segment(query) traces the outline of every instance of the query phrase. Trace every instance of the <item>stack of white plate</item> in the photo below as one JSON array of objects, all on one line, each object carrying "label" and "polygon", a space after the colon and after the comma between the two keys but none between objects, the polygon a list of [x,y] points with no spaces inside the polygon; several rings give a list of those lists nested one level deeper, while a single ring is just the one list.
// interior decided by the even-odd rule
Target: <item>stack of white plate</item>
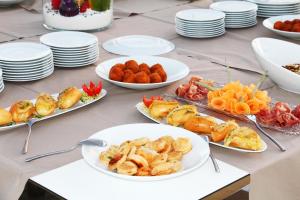
[{"label": "stack of white plate", "polygon": [[180,35],[187,37],[196,38],[206,38],[217,37],[223,35],[225,32],[225,14],[222,12],[210,9],[190,9],[186,10],[183,10],[176,13],[175,22],[176,28],[176,32]]},{"label": "stack of white plate", "polygon": [[2,76],[5,81],[31,81],[41,79],[46,77],[52,74],[54,70],[53,57],[52,52],[50,48],[44,45],[35,43],[27,42],[20,42],[16,43],[8,43],[0,45],[0,67],[3,72]]},{"label": "stack of white plate", "polygon": [[0,0],[0,7],[5,7],[20,3],[24,1],[25,0]]},{"label": "stack of white plate", "polygon": [[4,89],[4,84],[2,74],[2,69],[0,69],[0,91],[1,93]]},{"label": "stack of white plate", "polygon": [[250,27],[256,25],[257,23],[256,16],[257,18],[257,11],[258,7],[256,4],[248,2],[240,1],[224,1],[222,2],[217,2],[210,5],[210,8],[216,10],[224,12],[226,14],[225,21],[225,27],[228,28],[241,28]]},{"label": "stack of white plate", "polygon": [[63,31],[59,32],[55,32],[43,35],[40,39],[40,42],[50,47],[53,53],[54,59],[54,65],[58,67],[77,67],[86,66],[96,62],[98,60],[99,54],[98,40],[96,36],[86,33],[82,32],[70,31]]},{"label": "stack of white plate", "polygon": [[284,15],[288,15],[299,14],[300,12],[300,0],[247,0],[247,1],[255,3],[259,6],[258,7],[257,15],[261,17],[268,17]]}]

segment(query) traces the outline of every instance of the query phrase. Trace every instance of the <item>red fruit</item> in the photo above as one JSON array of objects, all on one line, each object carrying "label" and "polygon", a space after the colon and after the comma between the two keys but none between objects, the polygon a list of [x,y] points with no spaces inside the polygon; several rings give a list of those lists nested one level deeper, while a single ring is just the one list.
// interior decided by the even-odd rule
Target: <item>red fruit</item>
[{"label": "red fruit", "polygon": [[61,2],[61,0],[51,0],[52,8],[54,10],[58,10]]},{"label": "red fruit", "polygon": [[80,9],[80,13],[82,13],[86,12],[87,9],[90,8],[89,3],[89,1],[85,1],[81,6]]},{"label": "red fruit", "polygon": [[276,29],[281,30],[283,26],[283,22],[279,21],[278,21],[274,23],[274,29]]}]

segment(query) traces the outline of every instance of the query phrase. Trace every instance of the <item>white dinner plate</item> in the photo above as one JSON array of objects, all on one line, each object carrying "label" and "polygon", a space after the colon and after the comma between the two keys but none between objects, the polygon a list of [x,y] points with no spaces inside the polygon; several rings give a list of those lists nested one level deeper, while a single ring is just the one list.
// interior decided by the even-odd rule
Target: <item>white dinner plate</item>
[{"label": "white dinner plate", "polygon": [[247,1],[259,4],[266,5],[283,5],[281,6],[288,5],[292,5],[300,3],[300,0],[247,0]]},{"label": "white dinner plate", "polygon": [[212,9],[220,11],[227,13],[227,12],[234,13],[238,13],[250,11],[255,11],[259,8],[258,7],[256,4],[248,2],[242,1],[222,1],[220,2],[216,2],[211,4],[210,7]]},{"label": "white dinner plate", "polygon": [[196,31],[200,33],[213,32],[217,32],[225,29],[225,24],[219,27],[213,28],[215,29],[208,29],[200,27],[191,27],[179,26],[174,27],[181,30],[192,31]]},{"label": "white dinner plate", "polygon": [[263,23],[264,27],[265,27],[270,30],[277,34],[281,35],[285,37],[293,39],[300,40],[300,33],[298,32],[291,32],[278,30],[273,28],[274,27],[274,23],[278,21],[283,21],[287,20],[300,19],[300,15],[286,15],[284,16],[278,16],[269,18],[264,20]]},{"label": "white dinner plate", "polygon": [[32,74],[38,75],[47,71],[53,68],[54,68],[54,64],[52,63],[50,63],[47,67],[33,70],[27,71],[21,70],[23,71],[15,71],[3,69],[3,73],[7,76],[12,75],[22,75],[20,76],[29,75],[34,75]]},{"label": "white dinner plate", "polygon": [[[158,88],[166,86],[171,84],[185,77],[189,74],[189,70],[188,66],[183,63],[173,59],[169,58],[154,56],[131,56],[129,57],[121,57],[108,60],[101,63],[96,67],[96,74],[101,77],[101,78],[114,84],[126,88],[140,90],[145,90]],[[158,83],[141,84],[133,83],[127,83],[115,81],[109,79],[109,73],[112,66],[118,63],[124,63],[129,60],[134,60],[140,64],[145,63],[151,66],[158,63],[162,65],[167,75],[167,79],[166,82]]]},{"label": "white dinner plate", "polygon": [[42,43],[48,45],[52,47],[71,49],[74,48],[84,48],[94,44],[98,42],[98,41],[97,37],[91,34],[83,32],[75,31],[61,31],[57,32],[54,32],[46,34],[40,37],[41,44]]},{"label": "white dinner plate", "polygon": [[69,50],[59,49],[51,48],[51,50],[55,53],[59,53],[72,54],[76,54],[87,53],[91,51],[98,50],[99,50],[99,49],[98,45],[93,45],[95,46],[92,46],[88,48],[82,49],[78,48],[73,50]]},{"label": "white dinner plate", "polygon": [[[241,152],[250,153],[258,153],[263,152],[267,149],[267,145],[262,139],[262,149],[256,151],[243,149],[232,147],[225,146],[223,143],[219,143],[213,142],[210,141],[210,143],[224,148],[233,150]],[[150,115],[147,108],[146,107],[143,102],[141,102],[136,105],[136,109],[143,115],[154,122],[161,124],[168,124],[164,121],[166,120],[160,120],[162,121],[152,118]],[[215,118],[217,123],[219,124],[224,123],[224,121],[220,119],[216,118]],[[201,116],[207,116],[206,114],[200,113]]]},{"label": "white dinner plate", "polygon": [[55,70],[51,71],[47,74],[39,76],[28,78],[15,78],[3,77],[3,80],[7,81],[18,82],[22,82],[33,81],[42,79],[47,77],[51,75],[54,71]]},{"label": "white dinner plate", "polygon": [[176,31],[176,33],[185,37],[196,38],[201,39],[208,38],[212,38],[221,36],[225,34],[227,32],[225,31],[218,34],[208,35],[199,35],[189,34],[183,33],[178,31],[177,33]]},{"label": "white dinner plate", "polygon": [[198,22],[201,21],[214,21],[219,20],[225,18],[225,14],[223,12],[217,11],[210,9],[189,9],[187,10],[183,10],[176,13],[176,17],[183,20],[194,21]]},{"label": "white dinner plate", "polygon": [[53,57],[52,51],[51,54],[48,55],[42,58],[33,60],[25,61],[6,61],[0,60],[0,64],[7,65],[5,64],[17,66],[20,65],[28,65],[37,64],[41,62],[46,62],[44,61],[51,60]]},{"label": "white dinner plate", "polygon": [[129,36],[124,36],[112,39],[107,41],[102,44],[103,49],[104,49],[109,52],[120,55],[128,55],[126,56],[135,55],[159,55],[167,53],[171,51],[175,48],[175,45],[169,41],[162,38],[145,35],[127,35]]},{"label": "white dinner plate", "polygon": [[258,22],[253,22],[255,23],[244,24],[236,25],[232,24],[226,25],[226,28],[245,28],[252,27],[258,24],[256,23]]},{"label": "white dinner plate", "polygon": [[14,61],[21,62],[28,61],[39,60],[48,56],[52,53],[50,48],[44,45],[36,43],[28,42],[15,42],[11,43],[5,43],[0,45],[0,61],[4,61],[3,62],[7,61],[16,62]]},{"label": "white dinner plate", "polygon": [[49,74],[49,75],[53,73],[54,69],[54,67],[52,67],[43,71],[41,71],[37,73],[32,73],[16,74],[11,74],[4,72],[3,74],[3,78],[18,79],[18,78],[23,79],[30,79],[40,77],[42,77]]},{"label": "white dinner plate", "polygon": [[[98,46],[98,42],[96,40],[93,44],[86,46],[79,47],[67,48],[52,46],[45,44],[45,45],[49,46],[52,50],[57,50],[69,52],[74,51],[80,51],[87,50],[91,48],[97,47]],[[41,43],[43,44],[45,43]]]},{"label": "white dinner plate", "polygon": [[[87,146],[86,145],[82,146],[82,155],[85,161],[92,167],[101,172],[114,177],[134,181],[156,181],[168,179],[177,177],[188,173],[200,167],[208,160],[209,155],[210,151],[208,143],[201,137],[189,131],[180,128],[164,125],[158,124],[144,123],[139,124],[132,124],[116,126],[111,128],[105,129],[94,134],[89,138],[96,139],[100,139],[105,141],[109,144],[105,147]],[[130,176],[116,173],[109,170],[99,161],[99,154],[103,151],[107,150],[111,145],[119,145],[126,141],[144,137],[154,140],[166,135],[170,135],[175,139],[181,137],[185,137],[190,139],[193,147],[191,151],[184,155],[182,161],[181,161],[183,169],[178,172],[172,174],[159,176]]]},{"label": "white dinner plate", "polygon": [[224,26],[225,21],[222,22],[222,23],[215,25],[197,25],[184,23],[178,22],[176,22],[176,26],[180,26],[188,28],[196,28],[211,29],[209,30],[214,29]]},{"label": "white dinner plate", "polygon": [[96,55],[92,57],[88,57],[77,60],[73,59],[54,59],[55,64],[56,63],[71,64],[81,64],[89,62],[92,60],[98,59],[98,54],[96,54]]},{"label": "white dinner plate", "polygon": [[46,60],[34,63],[29,63],[31,64],[26,63],[22,64],[16,64],[10,63],[12,64],[2,63],[0,61],[0,66],[2,67],[15,69],[17,70],[23,68],[23,69],[26,68],[35,68],[42,67],[48,63],[53,61],[52,57]]},{"label": "white dinner plate", "polygon": [[57,67],[74,68],[81,67],[90,65],[97,62],[98,58],[98,57],[96,58],[92,60],[91,60],[81,63],[76,62],[78,63],[55,63],[54,65]]},{"label": "white dinner plate", "polygon": [[84,60],[94,58],[98,56],[99,54],[99,52],[95,51],[95,52],[84,55],[79,56],[75,57],[71,56],[73,57],[63,56],[54,56],[54,60],[57,61],[57,60],[64,61],[73,61],[75,62]]},{"label": "white dinner plate", "polygon": [[186,35],[201,36],[212,36],[221,34],[225,32],[225,29],[220,30],[216,32],[217,31],[211,32],[203,32],[203,33],[195,31],[188,31],[177,29],[176,28],[176,32]]},{"label": "white dinner plate", "polygon": [[194,21],[184,20],[176,17],[175,20],[175,22],[180,22],[185,24],[196,25],[218,25],[223,23],[225,18],[225,17],[219,20],[209,21]]}]

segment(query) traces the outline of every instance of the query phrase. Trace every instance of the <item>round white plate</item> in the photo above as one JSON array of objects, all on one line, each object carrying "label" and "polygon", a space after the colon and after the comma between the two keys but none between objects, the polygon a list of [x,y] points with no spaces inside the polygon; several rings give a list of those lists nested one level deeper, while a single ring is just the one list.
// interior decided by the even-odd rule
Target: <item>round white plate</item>
[{"label": "round white plate", "polygon": [[[128,57],[121,57],[108,60],[101,63],[96,67],[96,74],[103,79],[112,83],[119,86],[131,89],[141,90],[145,90],[158,88],[166,86],[171,84],[185,77],[189,74],[189,70],[188,66],[183,63],[173,59],[155,56],[132,56]],[[167,74],[167,82],[157,83],[142,84],[132,83],[127,83],[115,81],[109,79],[109,72],[112,66],[118,63],[124,63],[129,60],[135,60],[139,63],[145,63],[151,66],[158,63],[162,65],[164,69]]]},{"label": "round white plate", "polygon": [[69,61],[79,61],[88,59],[97,57],[99,54],[99,52],[95,51],[95,52],[84,55],[76,56],[77,57],[71,56],[73,57],[63,56],[59,56],[61,55],[54,56],[54,60]]},{"label": "round white plate", "polygon": [[47,77],[51,75],[54,71],[55,70],[51,71],[47,74],[40,76],[29,78],[15,78],[3,77],[3,80],[7,81],[18,82],[22,82],[33,81],[42,79]]},{"label": "round white plate", "polygon": [[230,14],[226,14],[225,20],[228,18],[242,18],[255,17],[257,14],[257,12],[249,14],[234,15]]},{"label": "round white plate", "polygon": [[34,63],[28,64],[27,63],[21,64],[16,64],[10,63],[12,64],[5,63],[1,63],[0,61],[0,65],[1,67],[12,68],[18,69],[22,68],[26,68],[28,67],[30,68],[35,67],[33,68],[38,67],[40,67],[47,63],[51,62],[52,61],[53,61],[52,57],[50,58],[49,59]]},{"label": "round white plate", "polygon": [[291,32],[278,30],[273,28],[274,27],[274,23],[278,21],[283,21],[287,20],[300,19],[300,15],[286,15],[284,16],[278,16],[269,18],[264,20],[263,23],[264,27],[265,27],[270,30],[277,34],[281,35],[285,37],[293,39],[300,40],[300,33],[296,32]]},{"label": "round white plate", "polygon": [[33,78],[43,76],[50,73],[51,72],[53,72],[54,68],[53,66],[49,68],[43,71],[42,71],[35,73],[30,73],[16,74],[12,74],[6,73],[4,70],[3,74],[3,78]]},{"label": "round white plate", "polygon": [[60,31],[58,32],[54,32],[46,34],[40,37],[40,42],[44,44],[48,45],[52,47],[63,48],[81,48],[88,47],[98,42],[98,41],[97,37],[91,34],[83,32],[73,31]]},{"label": "round white plate", "polygon": [[225,22],[225,20],[220,23],[216,24],[195,24],[183,23],[178,21],[177,20],[175,24],[177,25],[189,27],[200,27],[204,28],[211,29],[217,28],[223,26]]},{"label": "round white plate", "polygon": [[225,34],[226,32],[221,33],[216,35],[210,35],[202,36],[204,35],[198,36],[200,35],[194,35],[186,34],[179,32],[175,32],[178,34],[185,37],[194,38],[202,39],[207,38],[212,38],[221,36]]},{"label": "round white plate", "polygon": [[[143,123],[145,124],[132,124],[117,126],[99,131],[89,138],[105,140],[109,145],[105,147],[85,146],[82,147],[82,155],[85,161],[91,166],[101,172],[114,177],[119,178],[135,181],[156,181],[168,179],[183,175],[192,171],[198,168],[208,160],[209,155],[210,151],[208,143],[201,137],[189,131],[179,128],[165,125],[157,124]],[[132,176],[124,175],[109,171],[106,166],[100,163],[99,158],[99,154],[103,151],[107,150],[111,145],[119,145],[125,141],[139,138],[144,137],[154,140],[166,135],[170,135],[174,138],[182,137],[186,137],[190,139],[192,143],[193,148],[190,152],[184,155],[182,162],[183,169],[179,172],[167,175],[159,176]]]},{"label": "round white plate", "polygon": [[98,43],[95,43],[95,44],[88,46],[84,47],[70,48],[60,48],[49,46],[50,47],[52,51],[59,51],[69,53],[77,52],[88,51],[88,50],[98,48]]},{"label": "round white plate", "polygon": [[221,26],[216,28],[211,28],[195,27],[188,27],[184,26],[176,25],[176,28],[183,30],[199,31],[200,32],[218,32],[219,30],[223,30],[225,28],[225,24]]},{"label": "round white plate", "polygon": [[52,52],[51,54],[47,55],[47,56],[40,59],[29,61],[0,61],[0,64],[5,65],[10,65],[15,66],[22,65],[20,66],[25,65],[33,65],[41,63],[39,62],[44,62],[50,60],[54,59],[53,58]]},{"label": "round white plate", "polygon": [[96,54],[96,55],[92,57],[79,60],[65,59],[54,59],[55,64],[61,63],[62,64],[83,64],[91,61],[92,60],[98,59],[98,54]]},{"label": "round white plate", "polygon": [[247,0],[247,1],[259,4],[268,5],[283,5],[281,6],[286,5],[296,4],[300,3],[300,0]]},{"label": "round white plate", "polygon": [[200,29],[194,28],[186,28],[177,26],[175,29],[181,30],[187,32],[195,32],[200,34],[211,33],[217,33],[223,31],[224,31],[225,27],[226,26],[217,29],[211,30]]},{"label": "round white plate", "polygon": [[20,76],[24,75],[22,76],[27,75],[39,75],[45,72],[46,72],[51,69],[54,68],[54,64],[52,63],[50,64],[48,64],[50,65],[42,69],[40,69],[29,71],[21,71],[15,72],[17,71],[12,71],[4,69],[3,68],[3,72],[6,76],[15,75],[22,75]]},{"label": "round white plate", "polygon": [[145,35],[127,35],[129,36],[124,36],[112,39],[107,41],[102,44],[103,49],[104,49],[109,52],[120,55],[129,55],[127,56],[134,55],[159,55],[170,52],[171,51],[175,48],[174,44],[162,38]]},{"label": "round white plate", "polygon": [[226,22],[226,26],[230,24],[233,25],[243,25],[257,23],[257,21],[256,20],[253,20],[249,21],[230,21]]},{"label": "round white plate", "polygon": [[259,8],[258,7],[256,4],[248,2],[242,1],[223,1],[221,2],[216,2],[211,4],[210,7],[212,9],[225,12],[236,12],[241,13],[239,12],[255,11]]},{"label": "round white plate", "polygon": [[98,59],[98,57],[96,58],[92,60],[91,60],[81,63],[76,62],[78,63],[57,63],[53,64],[57,67],[60,67],[73,68],[81,67],[90,65],[91,64],[96,63]]},{"label": "round white plate", "polygon": [[175,23],[180,22],[185,24],[196,25],[218,25],[224,23],[224,21],[225,17],[219,20],[209,21],[192,21],[184,20],[179,18],[175,18]]},{"label": "round white plate", "polygon": [[180,29],[176,28],[176,32],[179,32],[183,34],[193,35],[198,36],[196,35],[202,36],[217,35],[221,33],[224,33],[225,32],[225,28],[223,29],[217,30],[219,31],[204,32],[200,32],[196,30],[190,30]]},{"label": "round white plate", "polygon": [[187,10],[183,10],[176,13],[176,17],[180,19],[192,21],[212,21],[219,20],[225,18],[225,14],[223,12],[217,11],[210,9],[189,9]]},{"label": "round white plate", "polygon": [[36,43],[26,42],[16,42],[12,43],[5,43],[0,45],[0,61],[7,61],[16,62],[14,61],[20,62],[38,60],[44,58],[48,56],[52,53],[50,48],[44,45]]},{"label": "round white plate", "polygon": [[257,22],[253,23],[245,24],[236,25],[230,24],[225,27],[227,28],[246,28],[255,26],[257,23]]}]

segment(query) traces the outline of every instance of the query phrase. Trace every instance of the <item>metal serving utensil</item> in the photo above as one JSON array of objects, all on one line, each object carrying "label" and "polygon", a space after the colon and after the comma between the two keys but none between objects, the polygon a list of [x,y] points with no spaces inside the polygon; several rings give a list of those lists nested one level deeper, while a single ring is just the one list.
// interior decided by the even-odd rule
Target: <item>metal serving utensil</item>
[{"label": "metal serving utensil", "polygon": [[103,147],[107,146],[107,142],[103,140],[95,139],[85,139],[87,140],[83,140],[78,143],[70,148],[62,150],[55,151],[46,153],[33,156],[25,159],[26,162],[30,162],[37,159],[53,155],[55,155],[70,152],[74,150],[78,147],[82,145],[86,145],[93,146]]},{"label": "metal serving utensil", "polygon": [[[210,155],[209,155],[211,159],[214,166],[216,172],[219,173],[220,173],[220,169],[218,164],[212,152],[213,151],[210,151]],[[203,136],[206,142],[209,144],[210,140],[208,136],[206,135],[204,136]]]},{"label": "metal serving utensil", "polygon": [[36,118],[32,118],[34,119],[30,119],[27,123],[29,130],[28,128],[28,133],[26,137],[22,153],[25,154],[28,152],[28,147],[31,134],[32,130],[32,128],[33,124],[34,124],[38,121],[40,120]]},{"label": "metal serving utensil", "polygon": [[286,148],[281,144],[274,138],[265,131],[263,129],[257,122],[256,117],[255,115],[247,115],[247,118],[255,124],[255,125],[261,132],[262,133],[268,138],[277,146],[278,146],[279,149],[284,152],[285,150],[286,152]]}]

